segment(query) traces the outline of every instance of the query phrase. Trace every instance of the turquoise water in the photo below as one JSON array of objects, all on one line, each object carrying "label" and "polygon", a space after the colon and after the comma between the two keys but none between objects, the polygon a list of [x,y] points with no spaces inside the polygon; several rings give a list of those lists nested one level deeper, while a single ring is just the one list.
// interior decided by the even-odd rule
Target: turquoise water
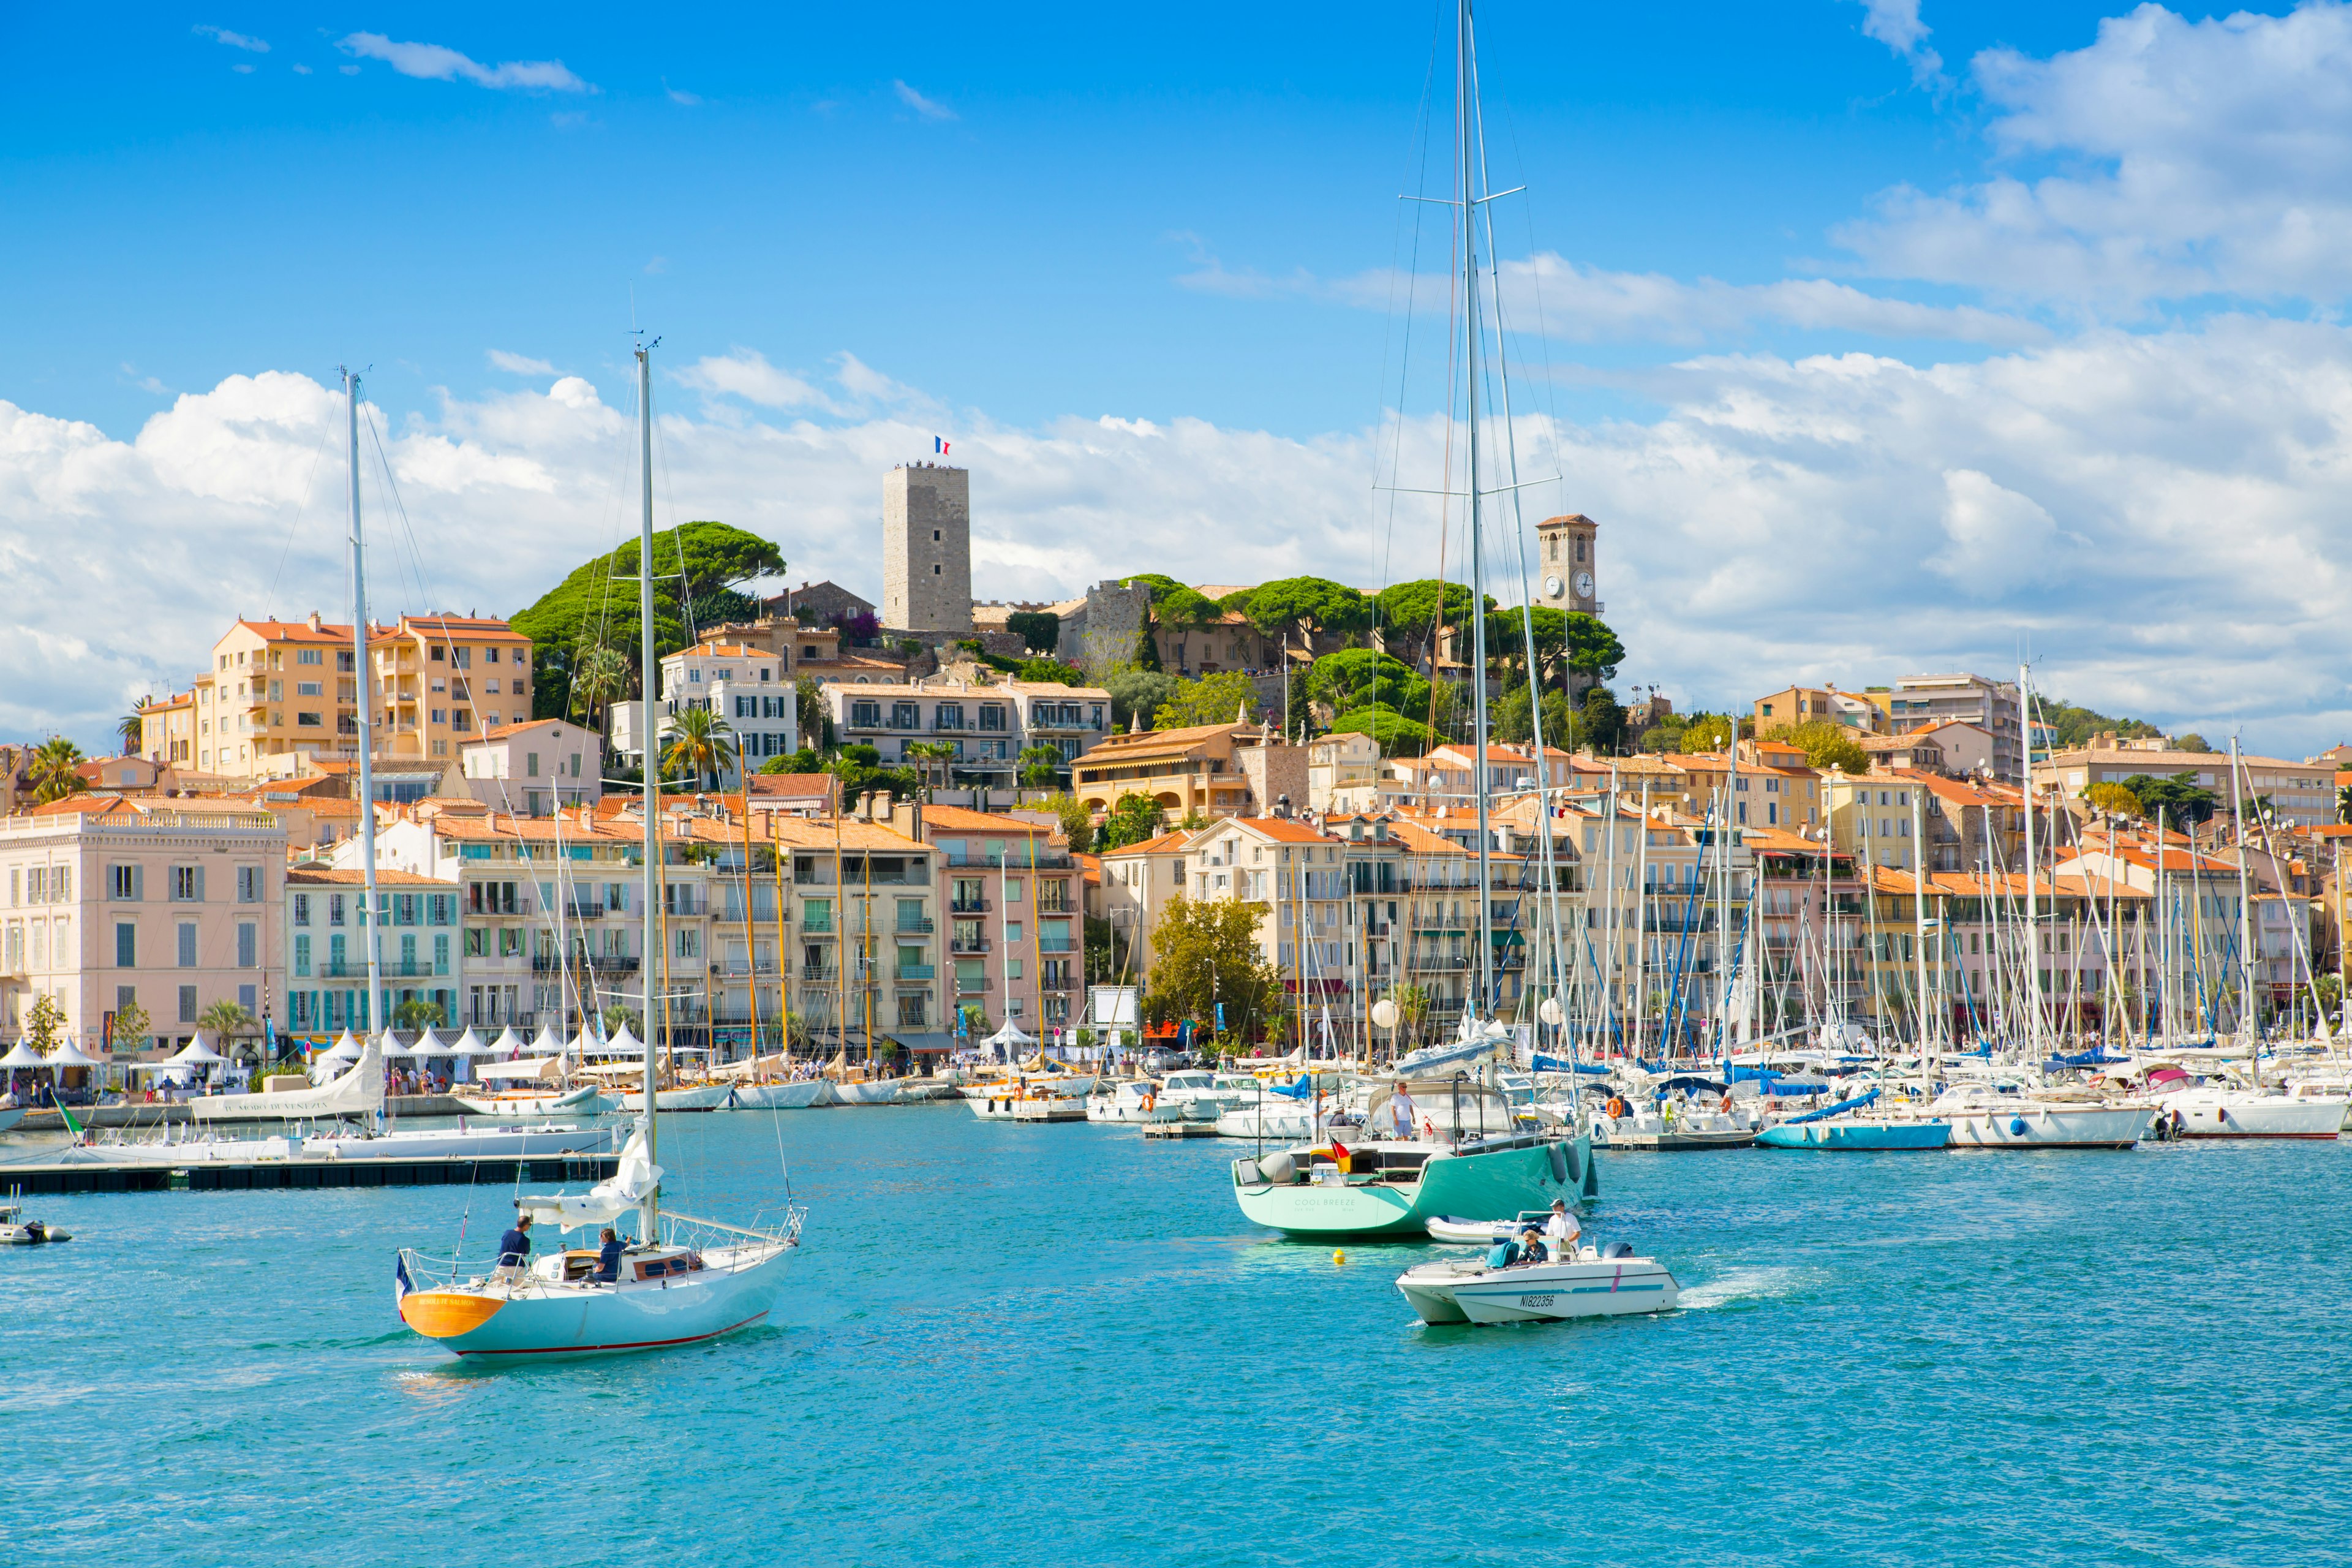
[{"label": "turquoise water", "polygon": [[[1390,1283],[1427,1246],[1302,1247],[1265,1239],[1242,1222],[1224,1184],[1225,1144],[1145,1144],[1132,1129],[985,1125],[954,1106],[666,1118],[664,1153],[679,1208],[740,1219],[773,1196],[780,1145],[811,1215],[804,1251],[772,1327],[657,1357],[490,1371],[462,1367],[397,1325],[389,1280],[394,1247],[453,1241],[470,1200],[462,1189],[45,1198],[29,1206],[79,1234],[64,1247],[0,1253],[0,1431],[7,1434],[0,1560],[144,1563],[2232,1563],[2343,1561],[2352,1523],[2339,1476],[2352,1436],[2344,1375],[2352,1272],[2347,1145],[2151,1147],[2126,1154],[1607,1154],[1589,1230],[1632,1238],[1677,1272],[1685,1310],[1665,1318],[1513,1329],[1423,1328]],[[472,1235],[495,1235],[509,1190],[472,1194]]]}]

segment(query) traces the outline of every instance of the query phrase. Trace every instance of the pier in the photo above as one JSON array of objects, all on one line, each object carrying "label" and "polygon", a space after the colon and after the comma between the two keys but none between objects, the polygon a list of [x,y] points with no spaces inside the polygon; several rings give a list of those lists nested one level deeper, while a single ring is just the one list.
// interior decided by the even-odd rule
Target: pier
[{"label": "pier", "polygon": [[[187,1104],[127,1102],[98,1106],[69,1108],[75,1121],[85,1128],[131,1129],[192,1124],[195,1119]],[[385,1096],[384,1110],[388,1117],[458,1117],[473,1114],[458,1099],[450,1095]],[[20,1132],[65,1131],[65,1122],[59,1111],[52,1106],[30,1109],[13,1130]],[[281,1121],[288,1119],[277,1113],[257,1110],[237,1114],[218,1114],[204,1119],[208,1125]]]},{"label": "pier", "polygon": [[406,1159],[289,1158],[229,1161],[193,1159],[185,1164],[142,1161],[135,1163],[100,1163],[84,1161],[0,1165],[0,1190],[16,1189],[27,1195],[174,1191],[231,1191],[538,1183],[568,1184],[597,1182],[615,1173],[617,1153],[476,1159],[460,1156],[426,1156]]}]

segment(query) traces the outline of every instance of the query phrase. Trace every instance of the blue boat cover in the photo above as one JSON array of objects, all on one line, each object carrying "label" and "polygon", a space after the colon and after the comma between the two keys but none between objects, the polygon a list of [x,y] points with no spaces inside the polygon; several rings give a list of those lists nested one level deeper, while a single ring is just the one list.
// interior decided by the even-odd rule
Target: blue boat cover
[{"label": "blue boat cover", "polygon": [[1879,1097],[1879,1089],[1874,1089],[1866,1094],[1858,1098],[1839,1102],[1824,1108],[1790,1118],[1786,1124],[1801,1124],[1825,1119],[1844,1111],[1857,1109],[1869,1105]]},{"label": "blue boat cover", "polygon": [[1570,1062],[1566,1059],[1536,1053],[1532,1058],[1531,1070],[1541,1072],[1569,1072],[1606,1077],[1612,1069],[1604,1066],[1583,1062]]}]

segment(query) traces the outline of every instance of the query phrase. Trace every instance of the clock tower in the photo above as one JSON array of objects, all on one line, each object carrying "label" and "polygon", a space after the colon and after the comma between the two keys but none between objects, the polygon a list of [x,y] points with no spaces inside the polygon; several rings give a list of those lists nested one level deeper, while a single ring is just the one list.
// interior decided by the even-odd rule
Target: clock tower
[{"label": "clock tower", "polygon": [[1547,607],[1598,616],[1605,607],[1597,596],[1597,522],[1580,513],[1550,518],[1538,524],[1538,553],[1536,603]]}]

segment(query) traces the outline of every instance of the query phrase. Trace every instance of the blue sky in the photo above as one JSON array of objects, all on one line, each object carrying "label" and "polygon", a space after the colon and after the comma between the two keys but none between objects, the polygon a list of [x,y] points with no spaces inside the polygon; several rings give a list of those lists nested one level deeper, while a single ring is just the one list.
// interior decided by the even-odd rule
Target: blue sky
[{"label": "blue sky", "polygon": [[[1390,416],[1406,320],[1392,305],[1416,216],[1399,193],[1444,184],[1448,10],[1427,5],[1335,7],[745,9],[5,10],[0,42],[26,68],[0,102],[0,282],[15,309],[0,373],[0,561],[26,607],[0,627],[0,732],[66,730],[89,743],[140,693],[182,685],[232,614],[333,609],[343,591],[332,529],[332,369],[367,363],[415,543],[383,552],[374,601],[513,611],[624,523],[630,314],[663,334],[664,507],[769,531],[803,576],[876,593],[879,473],[949,436],[973,469],[980,593],[1048,600],[1141,568],[1221,583],[1318,571],[1370,586],[1436,569],[1436,520],[1382,511],[1370,487],[1389,472],[1432,474],[1446,448],[1423,381]],[[1487,6],[1479,23],[1494,184],[1530,187],[1496,208],[1530,468],[1560,477],[1528,504],[1600,518],[1608,616],[1633,652],[1620,680],[1718,702],[1803,679],[1862,685],[1923,668],[2009,668],[2030,647],[2050,689],[2072,700],[2296,752],[2352,735],[2337,630],[2351,612],[2352,342],[2338,321],[2352,226],[2352,9],[2331,2],[2243,13],[1896,0],[1798,0],[1781,6]],[[1438,334],[1412,321],[1422,371]]]},{"label": "blue sky", "polygon": [[[201,12],[13,7],[0,33],[14,58],[45,62],[0,103],[11,196],[0,280],[21,304],[5,395],[125,436],[168,397],[240,371],[377,363],[376,395],[395,407],[427,402],[427,387],[492,384],[488,347],[587,371],[616,363],[631,309],[691,353],[752,344],[779,364],[814,365],[842,350],[947,399],[1024,422],[1067,413],[1202,418],[1301,435],[1355,423],[1378,405],[1381,313],[1290,295],[1248,300],[1181,285],[1207,256],[1241,274],[1344,278],[1391,265],[1440,12],[1430,6],[1058,8],[802,6],[719,14],[609,7],[410,7],[394,16],[244,6]],[[1532,187],[1501,216],[1508,249],[1552,249],[1604,268],[1762,283],[1839,253],[1827,232],[1884,186],[1966,178],[1986,162],[1968,94],[1924,89],[1846,0],[1762,7],[1493,6],[1482,18],[1496,177]],[[584,91],[406,77],[336,42],[362,34],[441,45],[482,64],[559,60]],[[1981,6],[1936,22],[1948,53],[2004,42],[2036,52],[2089,41],[2095,6]],[[1746,342],[1798,351],[1827,340],[1767,328]],[[1601,360],[1641,363],[1646,345],[1610,344]]]}]

